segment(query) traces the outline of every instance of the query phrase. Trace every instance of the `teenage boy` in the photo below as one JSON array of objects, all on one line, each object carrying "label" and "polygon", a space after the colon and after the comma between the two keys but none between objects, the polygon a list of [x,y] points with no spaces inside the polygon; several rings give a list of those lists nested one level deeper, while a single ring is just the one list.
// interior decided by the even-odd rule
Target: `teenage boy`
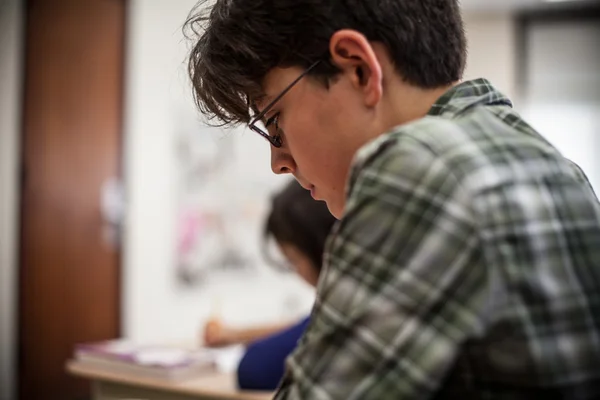
[{"label": "teenage boy", "polygon": [[484,79],[461,82],[466,56],[466,42],[458,0],[218,0],[200,5],[187,23],[198,35],[189,63],[196,101],[205,114],[226,125],[245,124],[271,143],[271,167],[276,174],[291,173],[314,197],[325,201],[333,215],[340,219],[328,243],[316,302],[308,329],[287,364],[287,372],[276,397],[280,399],[555,399],[600,399],[600,206],[584,174],[521,118],[508,99]]}]

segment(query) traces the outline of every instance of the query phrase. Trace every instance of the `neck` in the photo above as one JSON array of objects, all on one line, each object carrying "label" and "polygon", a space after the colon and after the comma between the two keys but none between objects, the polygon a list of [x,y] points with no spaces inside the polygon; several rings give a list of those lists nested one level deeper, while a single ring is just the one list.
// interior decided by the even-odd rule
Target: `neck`
[{"label": "neck", "polygon": [[391,90],[384,91],[384,106],[382,112],[383,129],[382,132],[387,132],[393,127],[405,124],[416,120],[425,117],[433,105],[441,96],[458,83],[454,83],[446,86],[432,89],[423,89],[410,85],[405,82],[396,82],[395,88]]}]

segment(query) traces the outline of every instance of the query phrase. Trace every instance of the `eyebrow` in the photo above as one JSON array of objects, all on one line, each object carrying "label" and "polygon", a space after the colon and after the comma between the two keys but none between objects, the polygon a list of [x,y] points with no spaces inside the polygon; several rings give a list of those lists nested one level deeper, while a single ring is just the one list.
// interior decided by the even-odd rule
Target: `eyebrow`
[{"label": "eyebrow", "polygon": [[[266,115],[272,111],[270,110],[265,114],[265,109],[269,106],[273,106],[272,102],[276,99],[279,100],[285,92],[275,95],[270,95],[264,94],[257,98],[257,100],[249,107],[253,110],[255,114],[251,117],[250,121],[255,120],[257,116],[261,115],[261,118],[266,125],[265,118],[269,118]],[[259,112],[257,105],[255,105],[258,103],[264,104],[264,106]]]},{"label": "eyebrow", "polygon": [[277,95],[262,94],[261,96],[257,97],[253,104],[252,108],[257,114],[259,113],[258,104],[265,106],[269,105],[276,96]]}]

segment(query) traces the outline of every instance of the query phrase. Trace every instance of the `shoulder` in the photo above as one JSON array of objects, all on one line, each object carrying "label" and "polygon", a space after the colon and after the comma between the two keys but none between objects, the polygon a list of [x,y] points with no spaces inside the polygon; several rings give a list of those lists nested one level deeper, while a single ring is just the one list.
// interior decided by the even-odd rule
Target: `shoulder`
[{"label": "shoulder", "polygon": [[353,169],[358,170],[371,167],[377,167],[388,163],[400,155],[411,161],[416,158],[423,159],[441,158],[451,149],[463,144],[470,139],[469,126],[461,120],[455,120],[439,117],[428,116],[414,122],[396,127],[363,146],[356,154],[353,163]]},{"label": "shoulder", "polygon": [[554,150],[534,132],[522,132],[504,121],[485,107],[477,107],[453,119],[439,116],[427,116],[411,123],[396,127],[364,146],[357,152],[349,175],[347,197],[351,196],[362,182],[371,183],[393,175],[399,178],[420,179],[425,175],[431,178],[450,177],[473,195],[482,189],[482,179],[494,175],[495,169],[514,159],[513,155],[517,154],[526,148],[541,154],[555,154]]},{"label": "shoulder", "polygon": [[355,155],[348,181],[347,194],[349,198],[360,193],[365,189],[376,190],[399,185],[415,184],[421,185],[445,177],[451,178],[454,182],[458,183],[453,171],[453,167],[450,163],[449,152],[455,147],[465,143],[464,137],[465,133],[463,127],[454,121],[435,117],[426,117],[415,122],[394,128],[361,148]]}]

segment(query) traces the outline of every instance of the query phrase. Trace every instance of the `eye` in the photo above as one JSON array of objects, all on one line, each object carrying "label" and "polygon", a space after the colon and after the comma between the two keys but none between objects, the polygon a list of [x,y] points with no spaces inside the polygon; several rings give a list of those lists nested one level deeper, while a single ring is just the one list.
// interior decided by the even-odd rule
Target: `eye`
[{"label": "eye", "polygon": [[265,125],[268,129],[271,125],[274,125],[277,131],[279,130],[278,122],[280,114],[279,112],[275,114],[266,121]]},{"label": "eye", "polygon": [[[266,121],[265,126],[267,129],[270,135],[275,138],[280,138],[282,133],[281,128],[280,130],[279,124],[280,112],[278,112],[271,117]],[[270,128],[273,127],[274,129]]]}]

